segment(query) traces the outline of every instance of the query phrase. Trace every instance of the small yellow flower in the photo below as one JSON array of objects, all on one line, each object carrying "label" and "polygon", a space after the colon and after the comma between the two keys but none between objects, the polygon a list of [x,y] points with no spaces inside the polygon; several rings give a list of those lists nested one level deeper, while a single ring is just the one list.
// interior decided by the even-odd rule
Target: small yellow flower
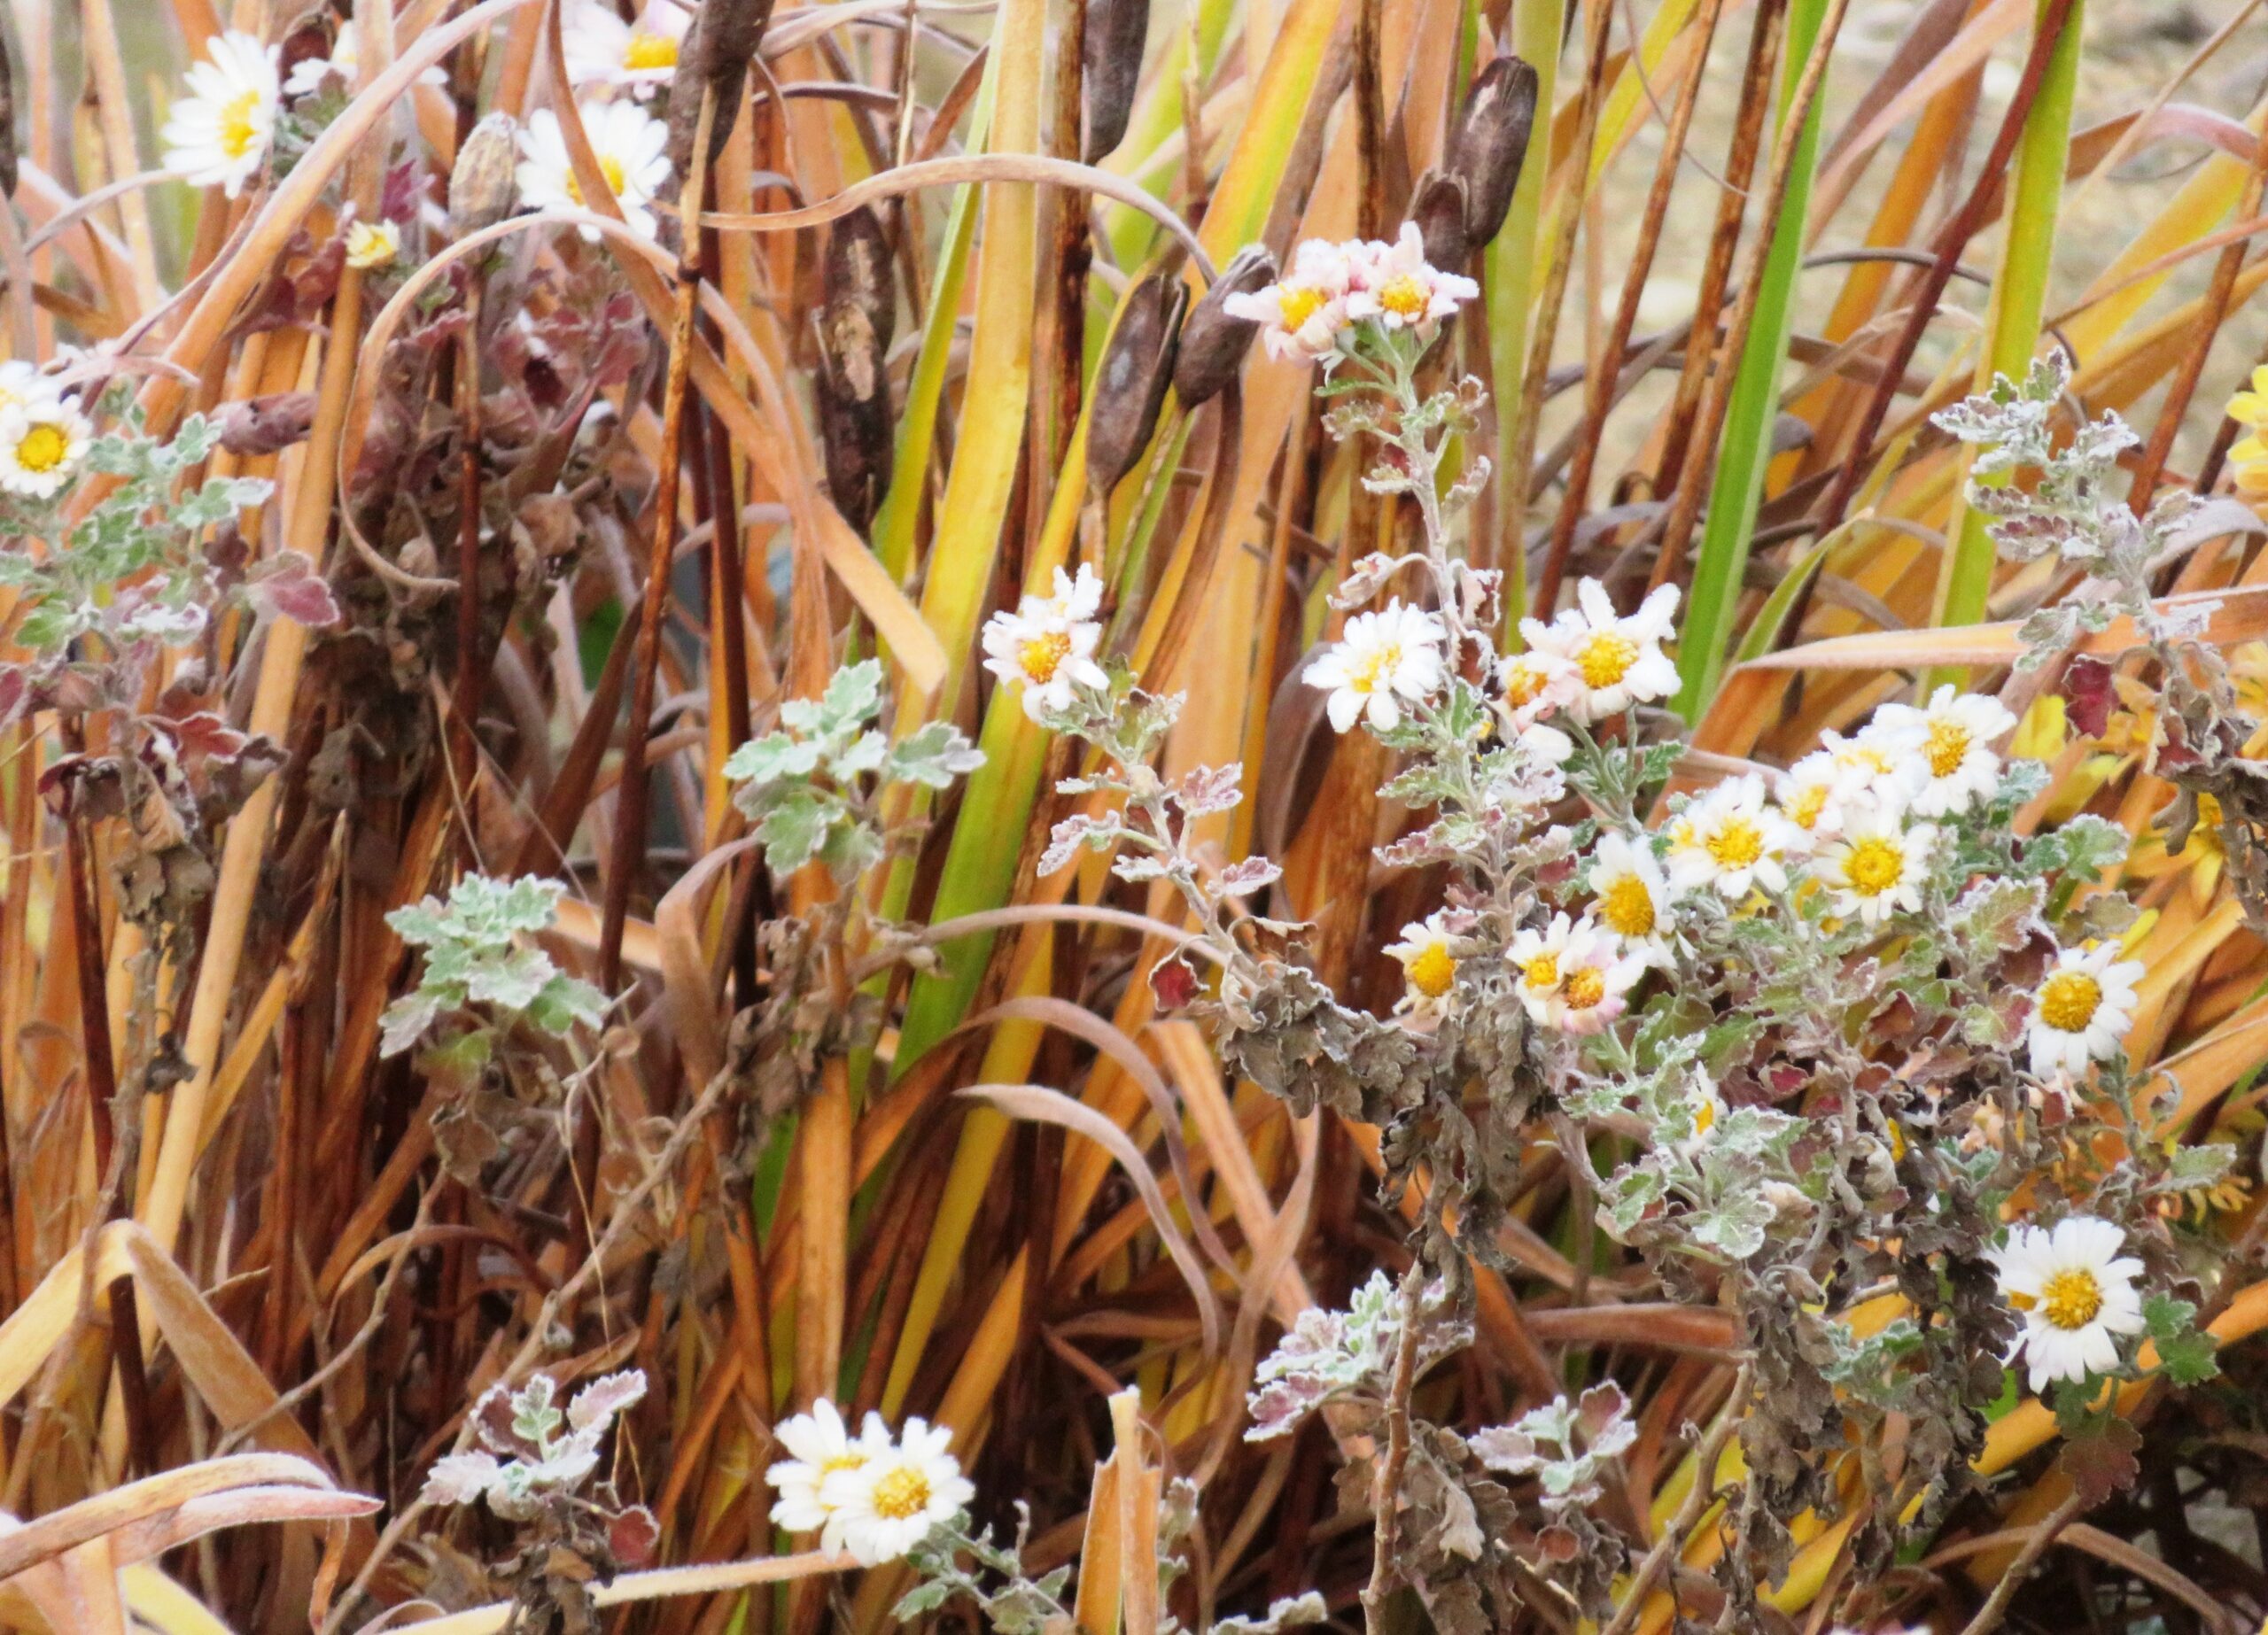
[{"label": "small yellow flower", "polygon": [[346,236],[346,260],[347,266],[364,271],[378,269],[392,264],[399,256],[400,245],[400,230],[392,222],[381,221],[377,222],[355,221],[349,229]]}]

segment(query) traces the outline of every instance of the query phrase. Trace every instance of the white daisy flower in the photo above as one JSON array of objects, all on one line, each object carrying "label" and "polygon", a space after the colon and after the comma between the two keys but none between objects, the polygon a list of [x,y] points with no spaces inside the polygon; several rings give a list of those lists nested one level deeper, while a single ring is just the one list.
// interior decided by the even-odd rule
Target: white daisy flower
[{"label": "white daisy flower", "polygon": [[2106,941],[2086,949],[2063,948],[2033,996],[2034,1006],[2028,1034],[2031,1070],[2041,1077],[2083,1075],[2091,1061],[2108,1059],[2119,1050],[2138,1004],[2136,985],[2146,969],[2140,962],[2117,960],[2118,944]]},{"label": "white daisy flower", "polygon": [[35,407],[50,406],[60,401],[61,392],[35,362],[12,359],[0,361],[0,414],[13,409],[29,410]]},{"label": "white daisy flower", "polygon": [[1679,1151],[1690,1153],[1705,1145],[1712,1133],[1723,1116],[1725,1109],[1714,1081],[1697,1067],[1689,1080],[1689,1096],[1684,1107],[1690,1124],[1689,1133],[1674,1143]]},{"label": "white daisy flower", "polygon": [[1680,685],[1676,666],[1662,649],[1661,641],[1672,633],[1679,592],[1673,585],[1653,590],[1635,615],[1619,616],[1602,584],[1588,577],[1578,585],[1578,606],[1562,610],[1549,626],[1534,618],[1522,619],[1520,630],[1530,649],[1557,655],[1573,665],[1583,687],[1567,705],[1574,718],[1588,725],[1613,716],[1635,704],[1670,696]]},{"label": "white daisy flower", "polygon": [[185,76],[189,93],[175,102],[161,134],[166,169],[198,186],[221,185],[229,198],[237,198],[264,167],[270,149],[281,94],[276,50],[249,34],[231,30],[214,37],[207,48],[207,59],[191,65]]},{"label": "white daisy flower", "polygon": [[1545,723],[1583,689],[1580,676],[1573,665],[1557,655],[1531,651],[1508,656],[1500,662],[1497,675],[1503,694],[1496,705],[1508,739],[1518,741],[1537,758],[1553,766],[1562,765],[1573,754],[1574,743],[1569,735]]},{"label": "white daisy flower", "polygon": [[838,1470],[822,1484],[820,1499],[831,1512],[822,1539],[823,1547],[848,1550],[862,1565],[871,1566],[905,1555],[936,1526],[966,1508],[976,1492],[948,1450],[952,1432],[945,1426],[931,1427],[919,1417],[907,1419],[897,1445],[879,1452],[856,1468]]},{"label": "white daisy flower", "polygon": [[1671,922],[1671,899],[1666,878],[1648,841],[1610,831],[1600,835],[1594,848],[1587,885],[1596,900],[1592,911],[1598,922],[1650,964],[1666,964],[1669,957],[1667,934]]},{"label": "white daisy flower", "polygon": [[1959,694],[1947,685],[1938,688],[1923,709],[1891,703],[1878,709],[1870,731],[1879,729],[1890,740],[1899,743],[1918,765],[1921,774],[1911,807],[1919,816],[1937,817],[1958,814],[1987,799],[1998,787],[2001,761],[1989,746],[2016,725],[2016,717],[1992,696]]},{"label": "white daisy flower", "polygon": [[1808,849],[1841,833],[1849,778],[1829,749],[1820,749],[1805,756],[1777,778],[1775,794],[1782,814],[1798,833],[1800,843]]},{"label": "white daisy flower", "polygon": [[1578,1035],[1597,1032],[1623,1012],[1626,995],[1643,972],[1645,962],[1621,950],[1617,937],[1589,920],[1572,924],[1565,913],[1556,915],[1546,928],[1526,927],[1514,938],[1506,953],[1514,971],[1516,993],[1533,1020],[1541,1025]]},{"label": "white daisy flower", "polygon": [[1798,847],[1798,830],[1767,802],[1762,779],[1753,773],[1722,782],[1689,804],[1671,824],[1670,881],[1681,890],[1712,887],[1733,903],[1742,902],[1757,885],[1776,892],[1787,888],[1784,854]]},{"label": "white daisy flower", "polygon": [[1856,913],[1867,925],[1878,925],[1893,910],[1918,911],[1929,860],[1940,838],[1938,830],[1927,823],[1907,826],[1897,810],[1876,807],[1853,810],[1844,823],[1842,834],[1824,843],[1812,872],[1834,895],[1836,912],[1846,917]]},{"label": "white daisy flower", "polygon": [[1433,267],[1425,260],[1420,229],[1415,222],[1405,222],[1393,244],[1373,242],[1356,247],[1362,264],[1348,297],[1348,312],[1350,318],[1373,320],[1389,330],[1410,326],[1427,334],[1441,320],[1454,315],[1462,303],[1477,298],[1480,291],[1475,280]]},{"label": "white daisy flower", "polygon": [[33,499],[48,499],[58,492],[70,479],[86,454],[92,432],[88,422],[66,403],[53,399],[31,399],[20,406],[0,410],[0,490]]},{"label": "white daisy flower", "polygon": [[2125,1236],[2115,1223],[2094,1217],[2072,1215],[2048,1230],[2025,1225],[2016,1228],[2006,1247],[1994,1252],[2000,1292],[2025,1321],[2017,1346],[2029,1363],[2030,1388],[2038,1392],[2053,1382],[2108,1373],[2119,1363],[2117,1336],[2141,1332],[2146,1325],[2135,1278],[2145,1269],[2139,1259],[2121,1255]]},{"label": "white daisy flower", "polygon": [[385,267],[397,260],[400,250],[400,234],[397,224],[385,221],[372,222],[357,221],[349,227],[346,241],[346,265],[366,271]]},{"label": "white daisy flower", "polygon": [[823,1497],[826,1481],[838,1473],[856,1469],[871,1459],[889,1453],[891,1445],[887,1428],[878,1414],[870,1413],[862,1430],[854,1437],[832,1401],[820,1398],[809,1413],[795,1415],[776,1426],[776,1437],[793,1457],[773,1464],[766,1471],[766,1482],[778,1496],[770,1514],[773,1523],[791,1532],[808,1532],[827,1528],[835,1512]]},{"label": "white daisy flower", "polygon": [[1920,792],[1925,775],[1922,764],[1902,739],[1873,724],[1850,739],[1830,730],[1821,733],[1822,748],[1843,779],[1837,798],[1845,809],[1878,805],[1905,810]]},{"label": "white daisy flower", "polygon": [[1400,941],[1387,946],[1385,951],[1402,965],[1407,990],[1395,1007],[1396,1013],[1407,1012],[1423,1018],[1446,1014],[1453,1006],[1453,989],[1458,965],[1452,935],[1445,927],[1446,910],[1439,911],[1423,920],[1405,925]]},{"label": "white daisy flower", "polygon": [[1025,595],[1014,613],[1003,609],[989,618],[982,635],[986,668],[1002,681],[1021,688],[1023,709],[1035,724],[1073,709],[1076,686],[1107,690],[1109,678],[1094,658],[1103,631],[1093,616],[1100,605],[1104,585],[1087,564],[1080,564],[1076,578],[1059,567],[1055,570],[1052,596]]},{"label": "white daisy flower", "polygon": [[1442,648],[1448,632],[1437,615],[1395,600],[1380,611],[1355,615],[1348,621],[1340,640],[1309,664],[1301,677],[1309,685],[1331,691],[1326,709],[1334,730],[1344,733],[1363,718],[1377,731],[1390,731],[1401,722],[1403,706],[1425,701],[1441,685],[1446,669]]},{"label": "white daisy flower", "polygon": [[[338,24],[328,57],[303,58],[295,63],[283,87],[284,96],[294,99],[319,91],[326,78],[335,74],[350,94],[358,86],[360,69],[359,42],[354,21],[350,19]],[[437,65],[423,70],[417,77],[416,83],[437,86],[447,85],[447,74]]]},{"label": "white daisy flower", "polygon": [[625,22],[609,0],[585,0],[571,14],[563,44],[571,84],[627,88],[637,100],[645,101],[671,83],[690,19],[689,12],[669,0],[649,0],[635,22]]},{"label": "white daisy flower", "polygon": [[[624,217],[633,230],[650,238],[656,230],[656,218],[647,204],[669,180],[668,128],[633,103],[593,102],[579,103],[578,111],[603,177],[619,202]],[[523,203],[532,208],[586,207],[558,119],[550,109],[537,110],[518,136],[522,157],[515,174]],[[601,235],[595,228],[579,229],[585,240],[596,243]]]},{"label": "white daisy flower", "polygon": [[1289,274],[1256,291],[1231,295],[1223,308],[1229,316],[1259,322],[1263,345],[1270,357],[1330,365],[1342,353],[1339,337],[1350,325],[1349,298],[1361,270],[1355,253],[1361,246],[1312,239],[1299,244]]}]

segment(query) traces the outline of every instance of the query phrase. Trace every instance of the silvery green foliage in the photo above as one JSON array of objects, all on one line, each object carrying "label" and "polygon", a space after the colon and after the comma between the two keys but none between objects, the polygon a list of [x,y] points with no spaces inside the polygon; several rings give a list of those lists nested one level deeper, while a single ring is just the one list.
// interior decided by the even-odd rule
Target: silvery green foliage
[{"label": "silvery green foliage", "polygon": [[562,1407],[555,1382],[539,1373],[516,1392],[494,1385],[477,1403],[472,1414],[482,1449],[445,1456],[432,1466],[420,1496],[429,1505],[470,1504],[485,1498],[492,1511],[509,1521],[534,1520],[546,1499],[577,1492],[598,1468],[601,1445],[617,1415],[644,1398],[648,1385],[642,1371],[633,1369],[598,1377],[581,1388]]},{"label": "silvery green foliage", "polygon": [[1586,1506],[1601,1496],[1600,1478],[1613,1460],[1635,1443],[1639,1428],[1629,1416],[1627,1399],[1619,1385],[1609,1380],[1588,1390],[1573,1403],[1563,1395],[1526,1413],[1511,1424],[1485,1430],[1468,1438],[1470,1447],[1486,1467],[1509,1475],[1535,1477],[1548,1511]]},{"label": "silvery green foliage", "polygon": [[426,950],[417,987],[390,1005],[383,1016],[382,1055],[393,1056],[418,1043],[444,1019],[473,1019],[462,1038],[485,1038],[489,1028],[523,1021],[542,1033],[563,1036],[577,1025],[596,1026],[604,1017],[606,1000],[596,987],[560,972],[547,953],[524,940],[552,926],[564,887],[558,881],[525,876],[508,882],[472,873],[459,879],[446,903],[431,896],[388,914],[386,922],[406,942]]},{"label": "silvery green foliage", "polygon": [[773,875],[782,878],[817,858],[842,882],[854,879],[882,855],[886,844],[873,797],[877,785],[897,783],[941,789],[983,763],[983,757],[950,723],[930,722],[893,744],[874,725],[882,713],[882,665],[870,658],[839,670],[819,700],[790,699],[780,707],[780,729],[741,746],[726,763],[723,773],[735,785],[734,803],[754,822]]},{"label": "silvery green foliage", "polygon": [[[1384,1271],[1374,1271],[1343,1313],[1314,1306],[1300,1313],[1270,1355],[1258,1365],[1247,1405],[1252,1422],[1246,1433],[1247,1441],[1263,1441],[1291,1433],[1309,1414],[1331,1401],[1358,1399],[1373,1410],[1388,1393],[1402,1329],[1401,1303],[1394,1282]],[[1417,1366],[1419,1372],[1471,1342],[1471,1326],[1449,1308],[1445,1291],[1436,1286],[1422,1304]]]},{"label": "silvery green foliage", "polygon": [[[1059,1567],[1036,1580],[1025,1577],[1021,1556],[1029,1540],[1029,1508],[1019,1499],[1017,1532],[1008,1543],[997,1543],[990,1530],[942,1523],[906,1557],[919,1582],[897,1604],[892,1616],[902,1623],[939,1609],[958,1596],[968,1598],[997,1635],[1043,1635],[1071,1626],[1071,1613],[1064,1600],[1071,1575],[1068,1567]],[[987,1582],[988,1572],[1000,1582]]]}]

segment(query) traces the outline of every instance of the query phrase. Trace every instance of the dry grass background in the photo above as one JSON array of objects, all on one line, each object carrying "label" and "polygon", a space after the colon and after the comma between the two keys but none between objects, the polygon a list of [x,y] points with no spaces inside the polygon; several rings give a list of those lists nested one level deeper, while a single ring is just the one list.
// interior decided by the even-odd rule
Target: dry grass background
[{"label": "dry grass background", "polygon": [[[349,612],[346,631],[221,623],[206,652],[168,655],[202,705],[270,737],[287,758],[247,806],[197,841],[217,882],[162,960],[120,914],[113,866],[144,840],[120,817],[58,819],[38,774],[74,745],[128,754],[134,709],[43,710],[0,727],[0,1617],[177,1632],[357,1627],[386,1604],[470,1605],[502,1537],[413,1502],[431,1461],[496,1379],[642,1368],[655,1388],[621,1437],[616,1475],[658,1515],[671,1563],[763,1561],[780,1541],[761,1480],[778,1418],[819,1396],[951,1424],[992,1520],[1031,1507],[1036,1566],[1084,1556],[1096,1635],[1155,1627],[1107,1520],[1164,1473],[1203,1484],[1192,1573],[1170,1610],[1198,1624],[1309,1585],[1350,1607],[1369,1566],[1363,1518],[1338,1514],[1328,1437],[1247,1447],[1237,1439],[1254,1351],[1301,1309],[1400,1267],[1402,1222],[1376,1197],[1377,1131],[1294,1118],[1223,1077],[1201,1032],[1154,1014],[1145,975],[1166,945],[1096,915],[1144,903],[1096,868],[1035,883],[1046,739],[974,672],[973,636],[1077,547],[1087,375],[1122,294],[1164,237],[1136,211],[1066,228],[1066,188],[924,186],[886,206],[897,260],[898,472],[870,551],[828,503],[805,317],[822,298],[824,228],[744,219],[812,200],[927,151],[1076,156],[1077,81],[1045,43],[1069,14],[1040,0],[992,7],[781,6],[765,46],[769,81],[792,89],[784,117],[756,75],[714,179],[706,320],[674,343],[668,259],[516,233],[490,275],[538,314],[627,290],[610,322],[644,360],[629,391],[610,383],[617,435],[579,467],[556,590],[517,602],[504,576],[524,449],[493,430],[480,637],[459,647],[452,603],[374,570],[343,535],[330,488],[389,406],[422,430],[437,477],[409,507],[447,542],[439,558],[409,555],[408,516],[366,508],[377,554],[446,579],[463,424],[436,375],[390,375],[382,290],[340,279],[279,328],[242,322],[277,268],[304,270],[348,198],[374,198],[388,143],[436,203],[470,115],[555,97],[547,6],[405,4],[395,48],[430,56],[447,30],[453,80],[366,88],[287,181],[237,202],[172,183],[83,201],[158,162],[155,133],[192,43],[219,20],[280,34],[299,18],[261,0],[13,0],[19,236],[72,223],[29,260],[7,307],[40,354],[128,333],[127,380],[162,428],[190,407],[314,392],[308,441],[229,461],[280,485],[244,538],[319,559]],[[1527,182],[1496,244],[1477,255],[1487,320],[1454,344],[1496,400],[1498,453],[1590,446],[1568,572],[1717,578],[1723,678],[1691,701],[1697,742],[1783,765],[1934,664],[2000,686],[2016,650],[2012,620],[2069,588],[2043,569],[1982,582],[1959,521],[1958,453],[1906,438],[1969,386],[1980,355],[2029,357],[2051,328],[2072,345],[2088,407],[2178,430],[2161,481],[2205,470],[2221,405],[2268,343],[2260,216],[2268,13],[2239,0],[2107,0],[2084,6],[2074,109],[2030,118],[2034,142],[2060,159],[2077,134],[2081,174],[1953,247],[2001,291],[1960,282],[1868,426],[1878,371],[1943,223],[1976,187],[2032,40],[2031,2],[1852,4],[1822,97],[1828,178],[1880,89],[1921,80],[1930,54],[1896,50],[1924,14],[2007,22],[1976,66],[1882,128],[1814,251],[1874,235],[1908,254],[1815,267],[1796,281],[1790,340],[1736,318],[1708,346],[1730,380],[1751,348],[1805,444],[1717,443],[1717,401],[1678,353],[1614,405],[1593,436],[1582,372],[1598,376],[1627,270],[1652,244],[1636,334],[1688,322],[1701,292],[1755,267],[1761,208],[1710,260],[1738,111],[1763,108],[1781,67],[1744,76],[1754,4],[1728,4],[1657,235],[1641,231],[1668,108],[1694,66],[1695,0],[1206,0],[1159,5],[1128,142],[1105,163],[1190,224],[1214,263],[1301,237],[1390,229],[1462,93],[1465,67],[1500,44],[1557,65]],[[1169,763],[1242,762],[1249,803],[1213,838],[1285,860],[1282,907],[1315,921],[1318,967],[1382,1010],[1396,990],[1381,953],[1433,883],[1374,870],[1367,848],[1404,815],[1370,794],[1379,771],[1289,679],[1377,513],[1322,435],[1303,376],[1255,357],[1231,406],[1169,407],[1146,466],[1104,506],[1102,560],[1122,593],[1115,640],[1154,686],[1188,687]],[[734,1031],[735,1015],[811,974],[747,927],[826,895],[809,879],[770,879],[720,773],[734,737],[881,642],[900,730],[950,718],[980,739],[988,772],[930,815],[874,906],[929,926],[1014,905],[1068,904],[942,941],[939,970],[874,984],[880,1053]],[[2045,1557],[2011,1626],[2233,1631],[2268,1616],[2268,1284],[2241,1261],[2217,1299],[2222,1382],[2183,1395],[2130,1387],[2146,1419],[2148,1480]],[[1482,1280],[1480,1343],[1427,1388],[1443,1420],[1503,1420],[1556,1389],[1614,1377],[1643,1424],[1614,1518],[1643,1539],[1666,1523],[1695,1475],[1680,1429],[1720,1405],[1735,1377],[1723,1314],[1674,1305],[1591,1228],[1548,1143],[1503,1245],[1520,1269]],[[605,1036],[551,1051],[535,1078],[574,1080],[479,1186],[449,1179],[434,1156],[443,1097],[405,1058],[379,1059],[376,1019],[414,979],[384,915],[476,860],[572,888],[548,949],[622,996]],[[2256,1179],[2268,967],[2210,840],[2171,857],[2149,837],[2172,794],[2117,738],[2087,743],[2047,695],[2019,734],[2057,782],[2028,821],[2113,817],[2137,838],[2129,884],[2153,914],[2132,1050],[2179,1076],[2167,1139],[2225,1140]],[[1995,1422],[1984,1468],[2006,1478],[1963,1504],[1891,1586],[1902,1620],[1960,1629],[2062,1494],[2051,1414],[2023,1400]],[[620,845],[625,608],[642,581],[674,408],[705,456],[687,461],[665,531],[706,530],[673,579],[650,759],[651,844]],[[751,1588],[770,1569],[674,1581],[685,1592],[606,1614],[610,1629],[676,1632],[881,1627],[899,1576],[856,1581],[841,1598]],[[2256,539],[2209,542],[2166,590],[2232,592],[2213,636],[2268,694],[2268,594]],[[1859,1592],[1837,1544],[1867,1501],[1852,1466],[1839,1521],[1811,1518],[1777,1607],[1816,1631]],[[1554,584],[1555,480],[1498,487],[1474,553]],[[2143,108],[2223,32],[2175,100],[2210,112],[2224,146],[2169,128],[2098,174],[2086,132]],[[1212,1292],[1244,1325],[1210,1347],[1160,1228],[1202,1213],[1225,1250]],[[1108,1146],[952,1093],[976,1082],[1037,1083],[1124,1135]],[[1680,463],[1697,502],[1725,472],[1769,465],[1751,536],[1670,514]],[[1845,475],[1880,519],[1814,557],[1822,498]],[[2243,1189],[2199,1205],[2206,1241],[2256,1247],[2261,1205]],[[478,701],[478,766],[450,748],[453,687]],[[618,978],[604,967],[609,888],[629,910]],[[1115,1438],[1107,1397],[1140,1390],[1140,1434]],[[107,1195],[102,1073],[127,1159]],[[780,1117],[759,1114],[750,1050],[779,1072]],[[714,519],[748,507],[740,562],[718,554]],[[932,10],[906,77],[901,12]],[[1798,563],[1818,571],[1790,611],[1772,592]],[[71,901],[73,845],[86,848],[91,915]],[[1388,119],[1367,142],[1357,102],[1374,87]],[[1155,1169],[1162,1224],[1123,1167]],[[1066,267],[1084,335],[1056,322]],[[1610,55],[1591,73],[1587,31],[1604,18]],[[1697,1530],[1685,1559],[1705,1568],[1717,1535]],[[1669,1627],[1666,1597],[1643,1608],[1649,1633]]]}]

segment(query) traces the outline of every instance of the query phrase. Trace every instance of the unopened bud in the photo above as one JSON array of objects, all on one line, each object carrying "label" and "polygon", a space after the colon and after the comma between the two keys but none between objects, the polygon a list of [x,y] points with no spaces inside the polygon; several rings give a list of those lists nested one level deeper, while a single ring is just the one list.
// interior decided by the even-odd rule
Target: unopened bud
[{"label": "unopened bud", "polygon": [[772,10],[772,0],[702,0],[680,44],[674,83],[680,89],[671,97],[668,150],[674,176],[681,180],[688,174],[702,102],[700,87],[709,88],[714,103],[704,162],[714,163],[724,149],[742,108],[749,65],[758,50]]},{"label": "unopened bud", "polygon": [[893,426],[886,361],[895,321],[895,290],[889,275],[887,239],[874,212],[862,206],[833,224],[825,260],[826,298],[819,318],[819,359],[816,383],[820,438],[831,495],[838,509],[862,534],[867,530],[888,486],[893,468]]},{"label": "unopened bud", "polygon": [[1235,256],[1190,313],[1182,328],[1172,384],[1184,407],[1192,409],[1219,393],[1233,377],[1260,327],[1255,321],[1233,317],[1225,311],[1225,304],[1233,295],[1255,293],[1277,279],[1278,267],[1273,257],[1263,247],[1249,246]]},{"label": "unopened bud", "polygon": [[18,154],[15,130],[12,63],[7,47],[4,29],[0,29],[0,198],[12,198],[18,182]]},{"label": "unopened bud", "polygon": [[1084,35],[1083,76],[1085,128],[1082,151],[1086,163],[1095,164],[1116,148],[1124,137],[1138,89],[1145,51],[1150,0],[1090,0]]},{"label": "unopened bud", "polygon": [[1535,69],[1519,58],[1507,52],[1494,58],[1480,73],[1468,95],[1450,147],[1449,170],[1464,181],[1467,191],[1466,240],[1469,247],[1481,247],[1496,236],[1510,206],[1526,153],[1537,109],[1539,82]]},{"label": "unopened bud", "polygon": [[1105,497],[1138,461],[1155,428],[1167,387],[1174,374],[1181,314],[1186,299],[1186,288],[1176,272],[1161,269],[1153,273],[1130,292],[1099,367],[1090,413],[1087,450],[1088,479],[1091,492]]},{"label": "unopened bud", "polygon": [[1430,168],[1419,178],[1413,193],[1408,218],[1420,229],[1425,261],[1436,268],[1453,270],[1462,267],[1469,258],[1470,244],[1467,235],[1468,195],[1463,178]]},{"label": "unopened bud", "polygon": [[461,146],[451,174],[448,195],[449,222],[454,235],[460,238],[492,225],[511,213],[516,205],[517,128],[511,115],[499,112],[487,116],[476,124]]}]

